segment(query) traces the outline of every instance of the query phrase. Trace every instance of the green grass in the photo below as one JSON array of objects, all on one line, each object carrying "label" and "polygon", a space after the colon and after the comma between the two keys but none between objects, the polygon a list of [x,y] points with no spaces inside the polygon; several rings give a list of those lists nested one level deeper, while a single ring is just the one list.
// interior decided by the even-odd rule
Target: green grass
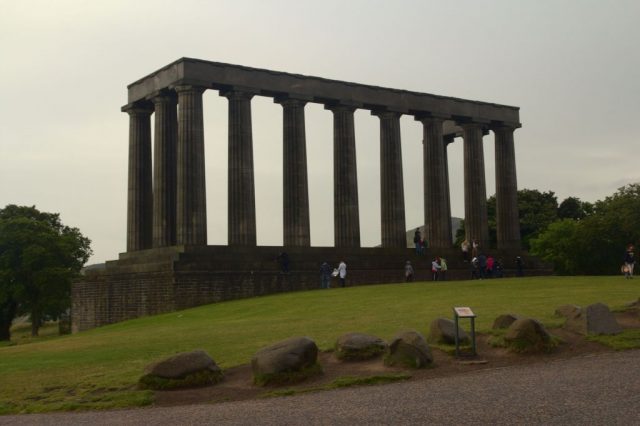
[{"label": "green grass", "polygon": [[478,332],[488,332],[496,316],[507,312],[537,318],[548,327],[560,325],[563,321],[553,316],[554,308],[569,303],[583,306],[601,301],[613,308],[638,299],[639,291],[635,281],[612,277],[531,277],[514,279],[381,285],[290,293],[222,303],[110,325],[69,336],[53,337],[27,344],[0,347],[0,413],[109,408],[146,405],[152,402],[152,392],[137,389],[136,384],[147,364],[178,352],[205,349],[223,369],[247,363],[258,349],[282,339],[295,336],[309,336],[324,350],[330,349],[341,334],[348,332],[362,332],[376,335],[388,341],[400,330],[417,329],[426,335],[431,321],[439,316],[452,318],[452,306],[471,306],[477,315],[476,328]]},{"label": "green grass", "polygon": [[588,340],[595,341],[610,347],[616,350],[623,350],[636,348],[640,347],[640,329],[628,329],[617,335],[594,335],[586,337]]}]

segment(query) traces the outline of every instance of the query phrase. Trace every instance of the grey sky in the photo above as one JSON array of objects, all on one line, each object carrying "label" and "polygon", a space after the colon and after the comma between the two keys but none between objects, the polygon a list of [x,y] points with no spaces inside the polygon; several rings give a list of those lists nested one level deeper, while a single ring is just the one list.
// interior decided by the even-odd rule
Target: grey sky
[{"label": "grey sky", "polygon": [[[119,110],[126,102],[126,85],[179,58],[188,57],[518,106],[523,127],[515,133],[519,188],[555,190],[560,200],[571,195],[589,201],[599,200],[624,184],[640,181],[637,122],[640,115],[639,1],[400,1],[295,0],[169,1],[57,1],[0,0],[0,208],[7,204],[35,205],[42,210],[61,213],[64,223],[77,227],[94,242],[92,263],[116,258],[125,248],[128,116]],[[252,105],[259,245],[282,244],[282,109],[268,98],[254,98]],[[312,245],[333,244],[331,113],[312,103],[306,108],[312,238]],[[209,244],[226,244],[227,221],[227,100],[208,90],[204,96]],[[355,113],[362,242],[369,247],[380,242],[379,138],[378,119],[365,111]],[[423,223],[421,144],[421,125],[408,116],[401,120],[407,227]],[[461,140],[449,147],[452,214],[463,217],[462,158]],[[488,196],[495,193],[493,135],[484,138]]]}]

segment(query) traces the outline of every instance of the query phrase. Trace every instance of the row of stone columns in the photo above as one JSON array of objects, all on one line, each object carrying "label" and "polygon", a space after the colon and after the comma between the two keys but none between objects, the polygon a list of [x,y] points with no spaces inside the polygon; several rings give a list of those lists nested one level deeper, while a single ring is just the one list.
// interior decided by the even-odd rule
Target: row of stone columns
[{"label": "row of stone columns", "polygon": [[[207,228],[202,95],[204,88],[187,85],[156,93],[151,102],[123,108],[130,115],[129,172],[127,229],[127,251],[176,245],[206,245]],[[228,245],[256,246],[256,226],[251,114],[252,92],[231,89],[220,92],[229,101]],[[283,107],[283,156],[284,246],[310,247],[310,235],[304,100],[286,97],[275,99]],[[360,247],[359,212],[353,106],[338,104],[325,106],[333,113],[334,143],[334,235],[336,247]],[[452,137],[443,138],[443,117],[420,117],[423,127],[424,200],[425,236],[431,247],[451,247],[451,216],[446,146],[453,141]],[[406,234],[399,111],[372,111],[380,120],[381,237],[383,247],[406,247]],[[518,249],[520,245],[513,127],[492,127],[495,134],[497,221],[498,249]],[[485,173],[482,140],[485,126],[477,123],[462,123],[464,146],[465,227],[467,239],[488,244]],[[155,112],[154,156],[152,171],[150,117]]]}]

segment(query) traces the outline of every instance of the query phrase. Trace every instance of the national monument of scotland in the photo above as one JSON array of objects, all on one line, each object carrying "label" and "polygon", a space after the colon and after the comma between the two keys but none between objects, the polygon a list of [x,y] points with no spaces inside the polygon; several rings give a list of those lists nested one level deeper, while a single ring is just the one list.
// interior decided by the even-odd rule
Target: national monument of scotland
[{"label": "national monument of scotland", "polygon": [[[128,197],[127,206],[127,250],[101,270],[89,272],[72,286],[72,324],[75,332],[123,320],[221,301],[288,291],[319,288],[319,264],[325,260],[334,265],[343,258],[348,264],[348,284],[402,282],[402,267],[408,258],[416,265],[418,279],[427,277],[431,256],[440,255],[448,258],[451,278],[469,278],[469,266],[460,260],[459,250],[452,246],[447,146],[457,138],[463,139],[465,226],[467,240],[477,239],[482,248],[489,244],[483,147],[483,137],[493,132],[495,144],[497,247],[490,252],[508,261],[521,254],[518,211],[514,132],[521,125],[516,107],[326,79],[187,58],[181,58],[128,86],[128,103],[121,109],[129,115]],[[257,246],[251,115],[251,101],[254,96],[267,96],[283,107],[283,247]],[[320,103],[333,117],[333,141],[327,140],[327,146],[333,145],[334,247],[310,247],[309,206],[305,133],[305,104]],[[202,94],[207,90],[215,90],[228,99],[228,246],[207,246],[207,225]],[[367,109],[380,120],[381,247],[361,248],[354,123],[354,110]],[[424,236],[430,245],[426,256],[419,257],[407,246],[401,153],[400,116],[410,115],[423,126],[424,214]],[[275,258],[283,250],[289,255],[291,272],[283,275]],[[535,265],[535,259],[527,259],[529,268]]]}]

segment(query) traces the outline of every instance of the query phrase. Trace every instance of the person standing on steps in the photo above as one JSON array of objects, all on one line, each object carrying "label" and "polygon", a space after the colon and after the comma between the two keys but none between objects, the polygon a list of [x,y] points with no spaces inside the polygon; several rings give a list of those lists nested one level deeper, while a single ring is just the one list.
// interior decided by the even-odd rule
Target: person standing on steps
[{"label": "person standing on steps", "polygon": [[346,285],[347,267],[346,263],[342,259],[337,267],[340,281],[340,285],[343,289]]},{"label": "person standing on steps", "polygon": [[327,262],[323,262],[320,267],[321,283],[321,288],[324,289],[329,289],[330,287],[331,273],[332,272],[330,267],[328,263]]}]

